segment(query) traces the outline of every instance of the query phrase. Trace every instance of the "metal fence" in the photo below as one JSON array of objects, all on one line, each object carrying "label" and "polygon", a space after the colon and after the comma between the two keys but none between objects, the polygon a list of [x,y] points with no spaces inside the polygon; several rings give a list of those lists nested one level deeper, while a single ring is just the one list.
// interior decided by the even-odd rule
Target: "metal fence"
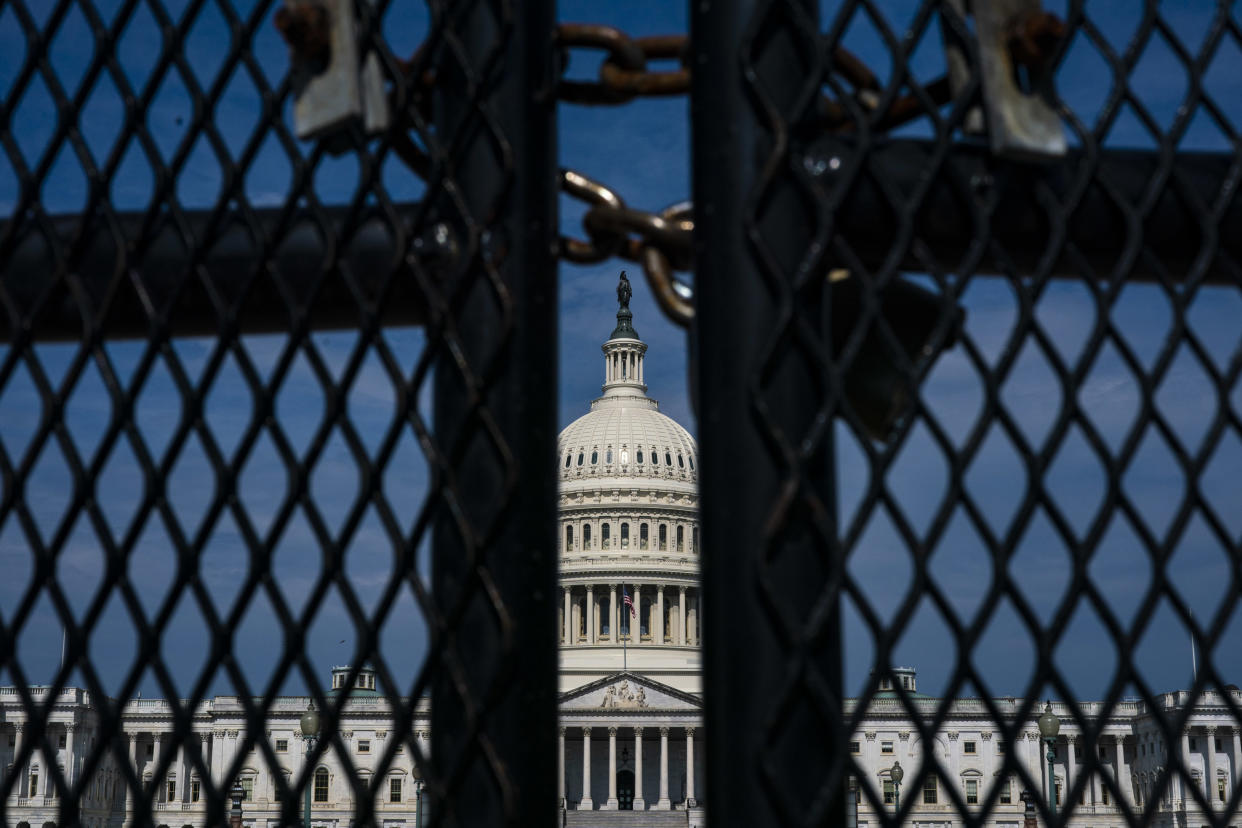
[{"label": "metal fence", "polygon": [[[909,796],[896,813],[846,747],[874,698],[875,683],[845,704],[843,614],[856,613],[872,649],[875,677],[892,677],[895,648],[928,601],[954,637],[953,669],[941,702],[930,709],[896,685],[897,708],[925,740],[943,727],[954,697],[973,687],[1002,738],[1016,740],[1046,687],[1067,701],[1085,748],[1069,804],[1094,775],[1125,803],[1097,750],[1101,726],[1132,692],[1147,703],[1171,746],[1203,692],[1223,688],[1238,663],[1221,650],[1242,584],[1237,526],[1208,489],[1204,475],[1228,442],[1242,437],[1235,390],[1242,357],[1235,337],[1223,359],[1209,354],[1189,310],[1206,284],[1238,290],[1238,155],[1232,103],[1211,94],[1208,69],[1242,44],[1242,31],[1227,5],[1205,8],[1193,43],[1159,3],[1102,18],[1080,1],[1045,15],[1034,2],[817,3],[775,0],[693,4],[689,37],[632,39],[611,28],[557,25],[552,2],[431,4],[423,44],[398,55],[389,3],[329,3],[337,18],[296,3],[281,18],[294,66],[277,85],[255,55],[278,4],[122,2],[5,5],[25,45],[4,93],[0,137],[15,193],[0,233],[0,388],[29,375],[41,407],[37,428],[17,451],[0,441],[0,524],[20,533],[33,574],[20,602],[0,608],[0,664],[15,685],[27,723],[14,766],[42,756],[59,794],[60,825],[79,822],[78,803],[103,762],[119,767],[139,824],[152,825],[155,790],[133,772],[119,715],[147,671],[171,700],[179,695],[161,648],[161,630],[184,602],[206,618],[209,659],[159,756],[158,779],[182,746],[204,780],[209,823],[222,824],[241,753],[216,786],[190,721],[217,672],[237,687],[253,746],[275,765],[265,727],[275,689],[296,671],[324,712],[323,751],[345,752],[339,726],[344,697],[330,696],[305,653],[305,633],[328,592],[341,594],[357,639],[357,665],[370,658],[397,714],[380,770],[405,746],[427,779],[432,825],[534,825],[554,822],[556,654],[553,636],[555,401],[543,376],[557,340],[555,261],[637,260],[668,315],[688,328],[693,352],[729,355],[695,360],[693,375],[702,447],[708,817],[713,825],[843,825],[850,781],[884,824],[898,824],[916,805]],[[587,204],[584,239],[558,238],[555,109],[558,100],[620,106],[640,95],[690,95],[694,205],[637,211],[586,172],[561,171],[558,188]],[[1165,603],[1194,636],[1202,657],[1186,703],[1168,709],[1135,662],[1153,612]],[[1035,642],[1036,664],[1020,709],[999,709],[973,656],[1003,603]],[[1117,665],[1101,703],[1085,713],[1054,655],[1082,606],[1100,618]],[[66,786],[46,724],[59,690],[76,669],[96,703],[101,728],[72,787]],[[1224,601],[1196,619],[1171,570],[1190,521],[1200,520],[1228,562]],[[912,575],[887,618],[853,568],[878,513],[894,524]],[[1066,551],[1067,588],[1048,617],[1040,617],[1013,565],[1039,514]],[[1082,391],[1103,348],[1117,350],[1139,389],[1136,413],[1118,441],[1104,436]],[[988,579],[977,611],[961,613],[933,571],[958,513],[981,540]],[[1171,364],[1185,349],[1216,391],[1202,439],[1188,446],[1159,401]],[[1115,521],[1137,538],[1130,553],[1153,571],[1131,620],[1118,615],[1092,564]],[[1162,443],[1183,485],[1166,528],[1152,526],[1124,480],[1149,434]],[[432,634],[425,661],[408,687],[392,676],[378,646],[394,600],[408,589]],[[236,664],[237,627],[256,595],[271,601],[284,640],[269,687],[251,687]],[[1026,346],[1046,361],[1062,401],[1043,435],[1032,439],[1003,390]],[[969,483],[971,469],[992,434],[1001,434],[1021,467],[1013,516],[997,527]],[[1048,480],[1071,435],[1080,435],[1105,480],[1099,505],[1079,528]],[[140,644],[119,696],[105,692],[89,637],[101,612],[119,596]],[[899,496],[902,452],[921,428],[944,463],[947,482],[927,521],[911,521]],[[358,600],[344,553],[371,509],[397,562],[373,613]],[[66,656],[50,691],[33,690],[16,643],[44,599],[66,629]],[[985,391],[971,423],[946,423],[922,391],[946,350],[960,352]],[[397,413],[373,449],[345,404],[359,365],[375,357],[396,393]],[[1154,284],[1171,320],[1153,358],[1139,357],[1113,313],[1128,285]],[[295,358],[311,365],[326,411],[302,451],[285,430],[276,401]],[[220,606],[204,584],[203,548],[224,518],[236,524],[249,561],[234,601]],[[1079,284],[1094,310],[1075,357],[1064,358],[1037,307],[1054,280]],[[1017,317],[998,347],[979,342],[964,321],[964,296],[985,279],[1002,279],[1016,297]],[[314,584],[301,611],[286,599],[272,561],[293,514],[312,527]],[[146,524],[162,525],[177,563],[171,587],[153,612],[135,587],[130,565]],[[252,412],[234,447],[222,447],[203,408],[224,362],[239,364]],[[334,527],[309,481],[333,435],[341,438],[363,485]],[[108,456],[122,444],[138,458],[143,483],[135,519],[117,532],[98,503]],[[241,473],[260,439],[272,443],[289,483],[272,519],[260,526],[241,492]],[[1187,89],[1166,123],[1152,114],[1130,78],[1153,43],[1173,55]],[[189,526],[169,503],[170,477],[191,441],[202,445],[215,486],[202,523]],[[431,479],[408,527],[382,479],[402,434],[415,434]],[[85,612],[75,612],[60,577],[76,524],[87,526],[107,565]],[[140,419],[144,384],[157,365],[172,376],[181,411],[164,449],[151,446]],[[45,452],[67,465],[68,506],[50,532],[37,520],[27,482]],[[101,374],[108,407],[87,452],[67,424],[66,403],[88,366]],[[1078,46],[1093,51],[1102,100],[1090,116],[1068,103],[1060,68]],[[1236,784],[1216,810],[1172,750],[1154,785],[1186,792],[1213,825],[1228,825],[1240,802]],[[258,125],[237,143],[223,126],[220,101],[238,74],[257,89]],[[82,209],[61,215],[44,208],[48,183],[66,156],[83,170]],[[209,72],[187,59],[181,47],[206,9],[222,21],[218,63]],[[122,102],[116,142],[94,146],[86,115],[101,83]],[[50,59],[68,16],[83,19],[89,45],[71,83]],[[220,167],[219,191],[208,208],[188,208],[181,187],[203,155]],[[356,160],[356,187],[324,205],[312,183],[340,152]],[[22,102],[34,84],[46,89],[55,123],[38,142],[23,140]],[[277,204],[254,203],[246,178],[279,155],[290,176]],[[165,84],[175,81],[188,105],[174,143],[151,124]],[[406,371],[381,334],[392,325],[421,325],[428,345]],[[332,371],[311,334],[344,327],[358,334],[343,373]],[[143,73],[129,69],[126,34],[141,11],[159,35]],[[971,803],[946,784],[955,819],[978,826],[993,818],[998,788]],[[569,49],[604,50],[598,82],[560,78]],[[285,336],[273,371],[259,371],[241,336],[276,331]],[[856,505],[841,506],[845,442],[860,455],[866,478]],[[349,767],[358,824],[373,823],[382,771],[369,784]],[[116,194],[135,164],[146,169],[151,197],[132,210]],[[142,340],[136,370],[120,380],[108,344],[124,336]],[[210,336],[205,371],[190,371],[174,343],[186,335]],[[410,732],[417,697],[433,697],[430,757]],[[1123,112],[1142,128],[1142,147],[1117,149],[1110,137]],[[49,371],[36,346],[51,341],[75,343],[65,370]],[[1221,151],[1187,151],[1198,117],[1223,137]],[[282,821],[296,823],[308,773],[283,790]],[[887,72],[854,57],[859,28],[867,28]],[[340,71],[351,88],[344,110],[315,83]],[[1158,821],[1158,796],[1123,809],[1131,825]],[[1042,785],[1011,752],[999,771],[1038,791]],[[949,772],[932,758],[905,780],[908,791]],[[944,73],[926,77],[917,56],[930,47]],[[1040,821],[1065,823],[1075,806],[1054,813],[1040,800]],[[1236,727],[1242,716],[1228,692],[1218,695]],[[4,775],[0,803],[15,793],[16,775]],[[673,275],[694,268],[696,291]],[[415,175],[403,198],[395,178]]]}]

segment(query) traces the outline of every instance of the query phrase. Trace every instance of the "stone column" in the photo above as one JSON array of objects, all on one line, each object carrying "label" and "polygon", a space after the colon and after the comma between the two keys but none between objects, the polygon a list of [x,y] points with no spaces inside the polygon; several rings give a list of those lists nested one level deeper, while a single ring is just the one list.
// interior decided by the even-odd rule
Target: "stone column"
[{"label": "stone column", "polygon": [[586,618],[584,622],[586,631],[586,644],[595,644],[595,635],[594,620],[595,616],[594,607],[594,602],[593,585],[586,585]]},{"label": "stone column", "polygon": [[1124,735],[1116,735],[1115,740],[1115,773],[1117,785],[1122,794],[1122,802],[1117,804],[1132,807],[1134,802],[1133,792],[1130,782],[1130,773],[1125,763],[1124,750]]},{"label": "stone column", "polygon": [[665,586],[661,584],[657,586],[657,613],[658,622],[657,626],[658,634],[658,639],[653,632],[653,642],[659,644],[665,644],[664,634],[665,632],[665,609],[664,596]]},{"label": "stone column", "polygon": [[618,605],[618,589],[616,584],[613,584],[610,589],[610,642],[615,645],[620,642],[620,633]]},{"label": "stone column", "polygon": [[608,727],[609,743],[609,764],[608,787],[608,799],[604,810],[617,810],[619,806],[616,785],[616,743],[617,727]]},{"label": "stone column", "polygon": [[593,802],[590,796],[591,786],[590,762],[591,740],[591,727],[583,727],[583,794],[578,810],[593,810]]},{"label": "stone column", "polygon": [[24,772],[24,765],[19,765],[17,760],[20,754],[24,744],[24,730],[25,726],[24,722],[19,721],[14,723],[14,729],[15,737],[13,759],[13,773],[18,774],[18,781],[14,787],[14,794],[19,797],[25,796],[25,786],[28,778],[28,774]]},{"label": "stone column", "polygon": [[571,587],[566,586],[563,590],[563,633],[564,643],[567,645],[573,644],[572,629],[572,604]]},{"label": "stone column", "polygon": [[77,778],[75,763],[75,749],[76,727],[74,723],[69,723],[66,727],[65,783],[67,787],[72,787]]},{"label": "stone column", "polygon": [[637,811],[646,809],[646,804],[643,795],[643,727],[637,725],[634,729],[635,743],[635,777],[633,809]]},{"label": "stone column", "polygon": [[593,643],[599,644],[602,640],[602,612],[603,608],[602,601],[602,593],[601,600],[596,601],[594,610],[593,619],[594,630],[593,635]]},{"label": "stone column", "polygon": [[558,767],[557,790],[557,807],[562,809],[565,805],[566,772],[565,763],[566,746],[565,742],[566,734],[566,728],[562,726],[558,728]]},{"label": "stone column", "polygon": [[1070,806],[1069,798],[1072,787],[1075,781],[1076,773],[1077,736],[1067,736],[1066,741],[1067,746],[1066,757],[1066,763],[1064,793],[1062,800],[1064,806],[1067,812]]},{"label": "stone column", "polygon": [[684,585],[679,587],[679,608],[678,623],[676,637],[676,644],[681,645],[686,644],[686,588]]},{"label": "stone column", "polygon": [[[135,734],[126,733],[125,737],[129,745],[129,758],[132,769],[136,777],[140,780],[141,776],[138,769],[137,755],[138,741]],[[124,788],[124,807],[126,812],[130,813],[134,811],[135,802],[134,797],[134,792],[125,777],[121,776],[119,782]]]},{"label": "stone column", "polygon": [[[151,784],[155,787],[154,795],[151,801],[158,802],[166,800],[166,790],[163,777],[157,777],[153,771]],[[157,732],[153,736],[154,741],[153,766],[156,770],[159,768],[162,761],[162,751],[163,733]]]},{"label": "stone column", "polygon": [[[1190,767],[1189,759],[1190,755],[1189,738],[1189,726],[1181,732],[1181,758],[1182,766],[1189,777]],[[1192,799],[1187,794],[1185,788],[1187,783],[1179,776],[1177,776],[1181,798],[1184,802],[1188,802]]]},{"label": "stone column", "polygon": [[666,725],[659,728],[660,738],[659,798],[653,810],[671,810],[671,805],[668,790],[668,735],[669,729]]},{"label": "stone column", "polygon": [[686,730],[686,777],[687,781],[686,798],[685,806],[688,808],[696,806],[695,789],[694,746],[694,728],[689,726]]},{"label": "stone column", "polygon": [[1221,805],[1217,797],[1217,758],[1215,744],[1215,735],[1218,729],[1214,726],[1207,726],[1205,730],[1205,740],[1208,760],[1206,769],[1206,796],[1210,809],[1215,810]]},{"label": "stone column", "polygon": [[[1234,790],[1240,784],[1242,784],[1242,773],[1240,773],[1240,765],[1242,765],[1242,734],[1238,727],[1231,727],[1232,739],[1232,772],[1231,777]],[[1229,793],[1232,798],[1233,793],[1232,788]]]}]

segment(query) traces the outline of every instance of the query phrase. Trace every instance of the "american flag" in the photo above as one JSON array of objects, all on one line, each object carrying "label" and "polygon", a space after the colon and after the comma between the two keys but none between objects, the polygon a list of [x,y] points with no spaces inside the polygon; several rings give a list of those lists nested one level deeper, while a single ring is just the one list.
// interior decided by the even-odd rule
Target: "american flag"
[{"label": "american flag", "polygon": [[636,616],[636,611],[632,600],[624,586],[623,587],[623,604],[627,607],[632,618]]}]

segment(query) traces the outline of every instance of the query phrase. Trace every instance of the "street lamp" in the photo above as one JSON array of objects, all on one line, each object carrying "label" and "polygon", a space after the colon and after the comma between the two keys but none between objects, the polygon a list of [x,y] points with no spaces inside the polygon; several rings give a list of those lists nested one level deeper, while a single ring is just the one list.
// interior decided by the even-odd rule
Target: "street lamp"
[{"label": "street lamp", "polygon": [[904,777],[904,771],[900,765],[899,761],[895,761],[890,771],[890,778],[894,785],[894,796],[895,812],[899,812],[900,808],[900,785]]},{"label": "street lamp", "polygon": [[300,719],[300,730],[304,742],[309,776],[304,795],[303,822],[304,828],[310,828],[311,824],[312,791],[315,777],[310,764],[310,756],[319,735],[320,718],[311,699],[307,710]]},{"label": "street lamp", "polygon": [[230,792],[232,800],[232,807],[230,815],[230,822],[231,828],[241,828],[242,824],[242,800],[245,794],[244,789],[239,780],[235,780]]},{"label": "street lamp", "polygon": [[1053,713],[1050,702],[1046,702],[1044,711],[1037,721],[1038,726],[1041,737],[1047,746],[1047,753],[1048,769],[1046,794],[1048,799],[1051,815],[1056,816],[1056,787],[1054,762],[1056,757],[1055,741],[1060,729],[1060,719]]},{"label": "street lamp", "polygon": [[423,785],[423,780],[421,771],[416,761],[412,770],[412,775],[415,788],[416,809],[415,820],[415,828],[421,828],[423,820],[423,805],[422,801]]}]

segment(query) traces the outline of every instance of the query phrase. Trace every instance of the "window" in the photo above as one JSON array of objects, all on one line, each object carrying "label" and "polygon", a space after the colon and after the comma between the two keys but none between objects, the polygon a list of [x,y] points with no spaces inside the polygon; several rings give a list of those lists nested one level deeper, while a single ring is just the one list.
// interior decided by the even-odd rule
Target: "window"
[{"label": "window", "polygon": [[402,780],[399,776],[390,778],[389,799],[390,803],[400,803],[402,800]]},{"label": "window", "polygon": [[37,796],[39,788],[39,774],[37,769],[35,769],[30,772],[29,785],[30,796]]},{"label": "window", "polygon": [[699,543],[699,531],[697,527],[692,530],[692,537],[691,550],[692,552],[697,551]]},{"label": "window", "polygon": [[678,460],[678,464],[680,468],[685,468],[684,457],[679,453],[677,458]]},{"label": "window", "polygon": [[1221,803],[1226,801],[1226,782],[1225,778],[1221,777],[1217,781],[1217,787],[1218,799]]},{"label": "window", "polygon": [[1055,800],[1056,805],[1061,806],[1062,783],[1059,778],[1055,780],[1054,786]]},{"label": "window", "polygon": [[565,551],[572,551],[574,541],[572,524],[565,528]]},{"label": "window", "polygon": [[604,523],[601,527],[601,545],[603,549],[608,549],[610,546],[610,523]]},{"label": "window", "polygon": [[370,741],[359,739],[357,746],[357,753],[362,754],[370,754]]},{"label": "window", "polygon": [[1110,804],[1110,798],[1108,789],[1105,785],[1101,785],[1101,803],[1106,806]]},{"label": "window", "polygon": [[613,453],[611,448],[607,448],[606,453],[605,462],[610,465],[613,461]]},{"label": "window", "polygon": [[287,752],[288,748],[288,739],[276,739],[275,746],[275,750],[278,752]]},{"label": "window", "polygon": [[201,790],[200,781],[197,777],[191,780],[190,786],[190,794],[191,802],[199,802]]},{"label": "window", "polygon": [[598,451],[593,450],[591,457],[591,464],[594,465],[598,463]]},{"label": "window", "polygon": [[643,452],[640,448],[636,452],[636,461],[639,465],[643,463]]},{"label": "window", "polygon": [[881,741],[881,754],[891,754],[894,752],[893,743],[892,741]]},{"label": "window", "polygon": [[659,538],[659,549],[662,551],[667,548],[667,525],[660,524],[658,532]]},{"label": "window", "polygon": [[970,779],[965,781],[966,804],[978,804],[978,780]]},{"label": "window", "polygon": [[167,790],[166,801],[171,802],[176,801],[176,783],[175,779],[169,779],[167,782]]},{"label": "window", "polygon": [[585,550],[591,548],[591,543],[592,539],[591,534],[591,527],[589,523],[583,526],[583,546]]},{"label": "window", "polygon": [[67,739],[65,734],[63,733],[58,735],[58,748],[62,749],[66,748]]},{"label": "window", "polygon": [[672,458],[670,453],[666,451],[665,456],[665,465],[672,467]]},{"label": "window", "polygon": [[1197,749],[1197,742],[1196,738],[1192,737],[1189,740],[1189,749],[1193,750]]},{"label": "window", "polygon": [[[1220,737],[1215,737],[1214,739],[1215,751],[1219,752],[1223,751],[1222,741]],[[62,741],[63,743],[63,736]]]},{"label": "window", "polygon": [[314,801],[318,803],[324,803],[328,802],[329,775],[327,769],[321,768],[316,771],[314,778]]},{"label": "window", "polygon": [[975,741],[965,741],[963,744],[963,752],[966,754],[972,755],[977,753],[977,747]]},{"label": "window", "polygon": [[580,452],[577,457],[577,466],[581,467],[584,462],[584,453]]},{"label": "window", "polygon": [[1005,740],[1001,739],[996,739],[996,753],[1000,755],[1004,755],[1007,751],[1007,744]]},{"label": "window", "polygon": [[856,755],[860,753],[860,742],[856,741],[851,741],[849,744],[850,753]]},{"label": "window", "polygon": [[923,804],[936,804],[938,801],[938,783],[936,777],[929,777],[924,781],[923,792]]},{"label": "window", "polygon": [[627,465],[629,456],[628,450],[622,449],[620,456],[620,462]]},{"label": "window", "polygon": [[254,778],[251,776],[246,776],[241,778],[240,782],[243,790],[243,801],[253,801],[254,785]]},{"label": "window", "polygon": [[625,549],[629,547],[629,528],[628,523],[622,523],[620,527],[620,536],[621,548]]},{"label": "window", "polygon": [[649,528],[647,523],[641,523],[639,530],[639,549],[648,549]]},{"label": "window", "polygon": [[895,787],[893,781],[890,779],[883,779],[883,798],[885,804],[894,804],[895,798]]},{"label": "window", "polygon": [[676,551],[682,551],[684,543],[684,526],[677,526],[676,531]]},{"label": "window", "polygon": [[148,759],[152,759],[154,756],[154,744],[149,742],[146,746],[146,754]]},{"label": "window", "polygon": [[652,447],[650,454],[651,460],[652,465],[659,465],[659,460],[658,453],[655,447]]}]

